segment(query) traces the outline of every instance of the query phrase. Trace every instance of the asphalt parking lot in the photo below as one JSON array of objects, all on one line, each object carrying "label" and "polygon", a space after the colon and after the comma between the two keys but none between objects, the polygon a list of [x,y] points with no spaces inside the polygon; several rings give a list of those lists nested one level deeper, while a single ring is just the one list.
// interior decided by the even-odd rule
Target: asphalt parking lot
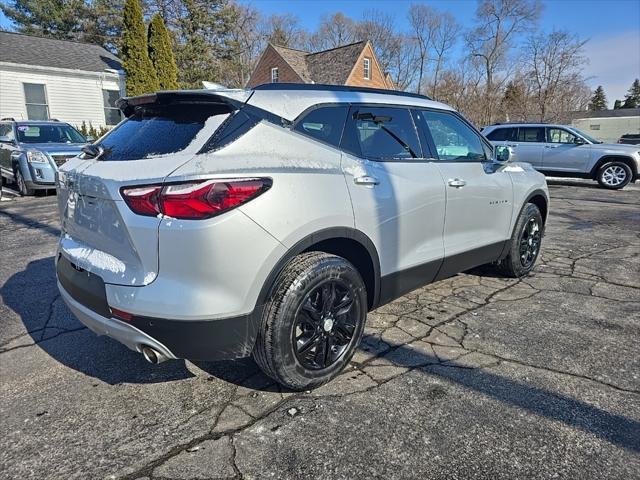
[{"label": "asphalt parking lot", "polygon": [[469,272],[416,291],[369,314],[365,339],[350,368],[334,381],[312,392],[285,392],[259,372],[251,360],[215,363],[167,362],[155,367],[113,340],[95,336],[72,317],[56,291],[53,263],[58,227],[54,196],[2,201],[0,213],[0,478],[76,479],[354,478],[640,478],[640,183],[613,193],[582,182],[549,182],[553,205],[541,256],[533,275],[519,281],[497,278],[487,268]]}]

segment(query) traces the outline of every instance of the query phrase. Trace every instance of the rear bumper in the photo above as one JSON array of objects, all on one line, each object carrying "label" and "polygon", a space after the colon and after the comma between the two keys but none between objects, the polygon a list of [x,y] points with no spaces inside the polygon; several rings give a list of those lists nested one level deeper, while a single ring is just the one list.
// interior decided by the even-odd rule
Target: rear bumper
[{"label": "rear bumper", "polygon": [[57,263],[58,287],[65,302],[80,321],[97,334],[111,337],[133,350],[139,352],[146,346],[152,347],[167,357],[174,359],[181,358],[193,360],[220,360],[242,358],[251,354],[257,333],[259,322],[254,313],[228,318],[205,320],[178,320],[146,317],[137,315],[126,321],[112,317],[106,298],[104,284],[98,276],[89,272],[76,270],[68,260],[61,256]]},{"label": "rear bumper", "polygon": [[58,287],[62,297],[67,305],[78,320],[98,335],[106,335],[120,342],[132,350],[141,353],[144,346],[149,346],[160,352],[168,358],[174,359],[177,358],[170,350],[170,349],[157,340],[136,328],[122,321],[116,319],[103,317],[75,300],[58,281]]}]

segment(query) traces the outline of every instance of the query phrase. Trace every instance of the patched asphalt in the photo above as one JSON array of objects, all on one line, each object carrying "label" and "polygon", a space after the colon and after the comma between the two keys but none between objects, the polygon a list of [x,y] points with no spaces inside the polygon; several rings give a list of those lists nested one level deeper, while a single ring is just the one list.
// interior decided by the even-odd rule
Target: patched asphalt
[{"label": "patched asphalt", "polygon": [[11,199],[0,204],[0,477],[10,479],[106,479],[327,478],[337,479],[374,478],[441,479],[504,478],[640,479],[640,183],[619,191],[606,191],[587,181],[550,181],[552,204],[543,251],[533,274],[520,280],[498,278],[489,268],[478,269],[415,291],[369,314],[364,341],[348,369],[332,382],[312,392],[293,393],[283,390],[262,374],[251,360],[212,363],[172,361],[154,367],[112,339],[94,336],[73,317],[58,295],[52,261],[59,229],[54,196]]}]

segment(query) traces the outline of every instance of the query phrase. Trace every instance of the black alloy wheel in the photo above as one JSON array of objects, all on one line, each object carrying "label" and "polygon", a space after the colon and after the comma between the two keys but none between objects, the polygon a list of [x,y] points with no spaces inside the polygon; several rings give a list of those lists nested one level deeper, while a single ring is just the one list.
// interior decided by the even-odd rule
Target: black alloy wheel
[{"label": "black alloy wheel", "polygon": [[348,286],[338,279],[330,279],[323,283],[307,294],[296,316],[292,331],[292,338],[297,359],[304,367],[312,370],[326,368],[332,365],[344,354],[352,340],[357,327],[359,315],[357,306],[354,306],[354,297]]}]

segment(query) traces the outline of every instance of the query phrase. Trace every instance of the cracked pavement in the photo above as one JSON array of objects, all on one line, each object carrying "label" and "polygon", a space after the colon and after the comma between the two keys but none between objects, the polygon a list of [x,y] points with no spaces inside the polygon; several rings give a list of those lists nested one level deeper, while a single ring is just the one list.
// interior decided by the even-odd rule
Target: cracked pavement
[{"label": "cracked pavement", "polygon": [[261,373],[250,359],[218,363],[171,361],[154,367],[116,341],[94,335],[73,318],[57,293],[53,263],[58,227],[54,196],[13,200],[0,205],[0,457],[1,478],[119,479],[384,478],[640,478],[640,200],[640,184],[617,192],[605,191],[586,181],[550,181],[552,206],[542,253],[533,274],[520,280],[498,278],[489,268],[477,269],[415,291],[369,314],[363,341],[350,366],[332,382],[310,392],[286,392]]}]

